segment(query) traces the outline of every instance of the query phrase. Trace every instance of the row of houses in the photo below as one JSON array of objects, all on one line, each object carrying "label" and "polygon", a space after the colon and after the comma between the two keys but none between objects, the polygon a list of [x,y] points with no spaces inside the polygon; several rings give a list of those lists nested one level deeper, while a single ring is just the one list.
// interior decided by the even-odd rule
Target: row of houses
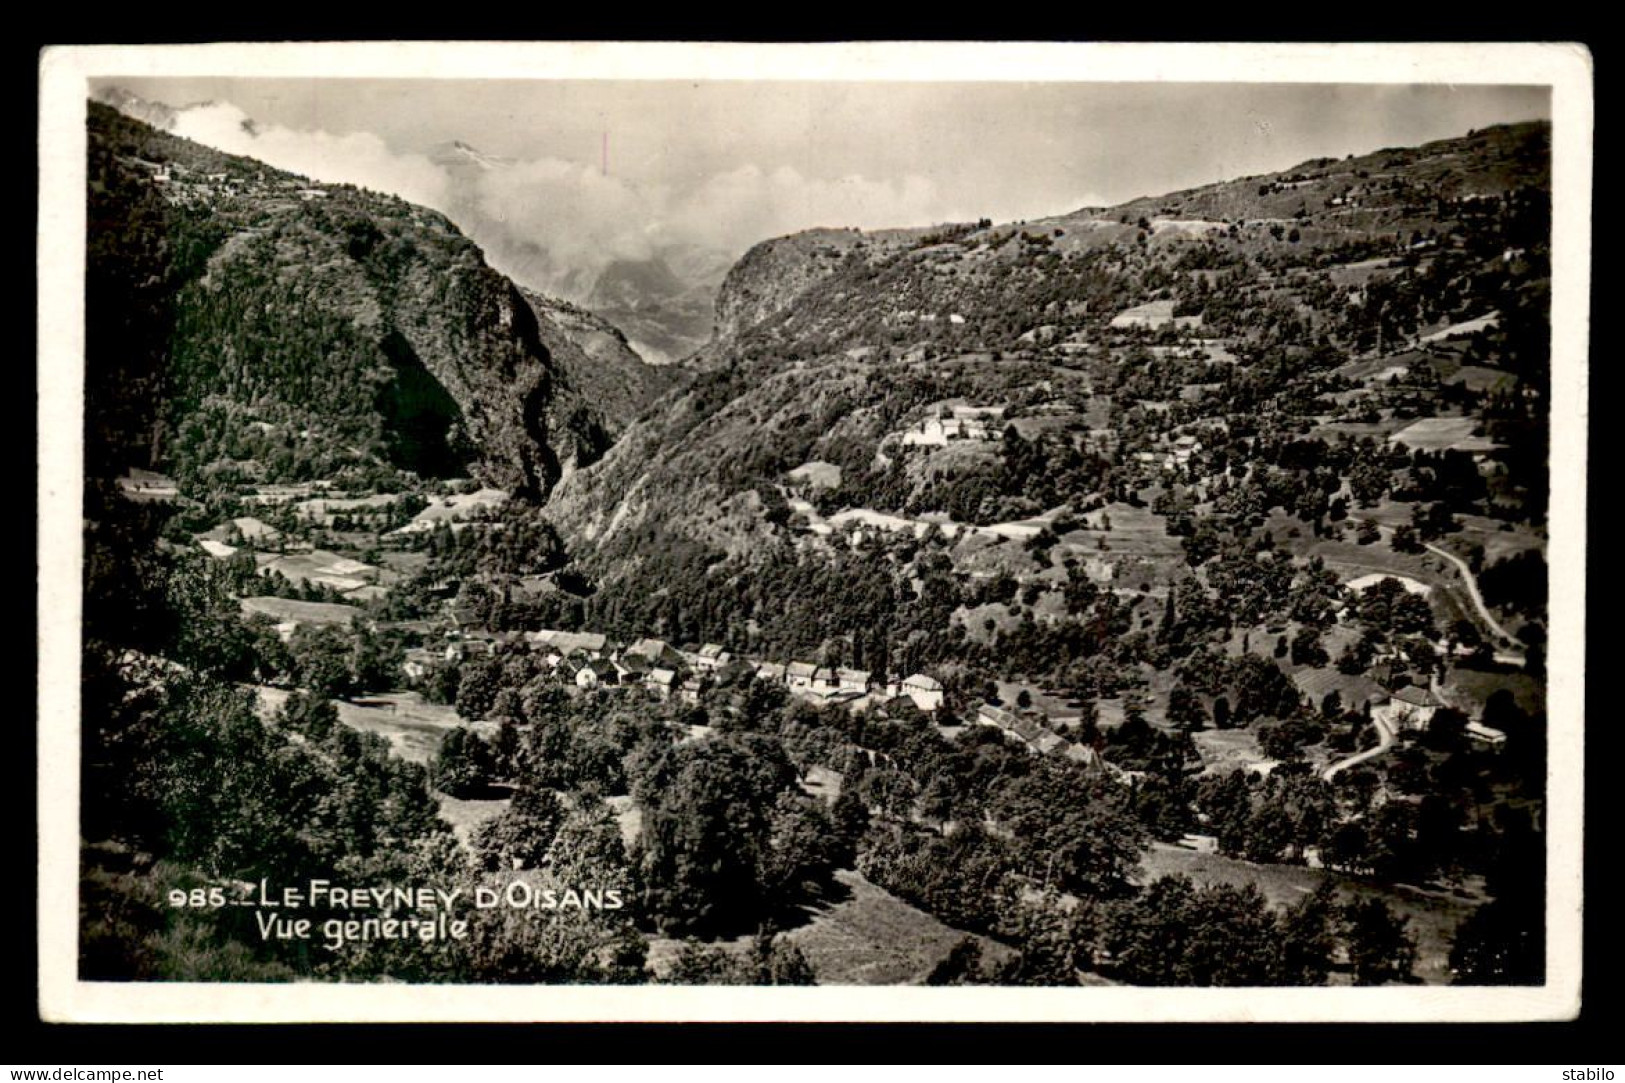
[{"label": "row of houses", "polygon": [[[869,671],[797,661],[786,663],[742,659],[719,644],[707,643],[695,650],[679,649],[662,640],[646,637],[618,649],[603,633],[543,630],[523,633],[520,639],[532,649],[543,652],[544,662],[551,668],[568,667],[575,685],[584,689],[642,684],[663,697],[675,695],[696,702],[704,678],[752,672],[757,679],[785,686],[790,692],[810,699],[851,701],[866,697],[890,699],[909,698],[920,711],[934,711],[944,702],[944,689],[939,680],[922,673],[878,683]],[[451,662],[465,655],[489,650],[513,637],[472,632],[458,637],[446,646],[445,659]]]}]

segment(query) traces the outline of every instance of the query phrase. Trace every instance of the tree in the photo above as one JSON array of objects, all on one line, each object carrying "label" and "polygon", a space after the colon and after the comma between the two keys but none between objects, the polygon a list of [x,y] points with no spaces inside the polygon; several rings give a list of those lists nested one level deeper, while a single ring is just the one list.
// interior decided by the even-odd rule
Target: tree
[{"label": "tree", "polygon": [[442,792],[458,799],[483,796],[489,788],[493,766],[490,748],[484,740],[464,726],[458,726],[447,733],[431,765],[430,776],[433,785]]},{"label": "tree", "polygon": [[956,942],[943,959],[939,961],[924,981],[927,986],[955,986],[989,984],[990,980],[983,970],[983,955],[979,940],[969,936],[965,936]]},{"label": "tree", "polygon": [[759,933],[752,943],[751,957],[748,964],[753,968],[749,973],[750,984],[780,986],[809,986],[817,984],[814,971],[799,947],[781,936],[770,933]]},{"label": "tree", "polygon": [[1291,660],[1294,665],[1317,667],[1327,665],[1328,655],[1321,643],[1321,638],[1317,628],[1306,624],[1299,629],[1291,643]]},{"label": "tree", "polygon": [[1338,917],[1335,904],[1335,891],[1330,880],[1323,879],[1312,893],[1284,912],[1279,919],[1281,934],[1281,969],[1278,976],[1281,983],[1289,985],[1324,985],[1328,977],[1337,940]]},{"label": "tree", "polygon": [[1198,886],[1185,876],[1159,877],[1134,899],[1117,905],[1106,918],[1102,942],[1109,954],[1111,974],[1133,984],[1154,985],[1246,986],[1270,984],[1281,973],[1279,933],[1274,915],[1255,886],[1240,888],[1219,884]]},{"label": "tree", "polygon": [[789,844],[776,856],[773,844],[776,829],[787,832],[790,815],[779,796],[795,789],[797,774],[778,740],[762,734],[730,734],[671,746],[658,753],[632,780],[632,795],[644,813],[637,858],[645,909],[662,928],[686,932],[721,932],[755,924],[779,899],[773,894],[806,868],[795,859],[800,852]]},{"label": "tree", "polygon": [[1394,552],[1414,554],[1424,552],[1424,547],[1414,527],[1408,524],[1403,524],[1394,528],[1390,544]]},{"label": "tree", "polygon": [[543,865],[549,849],[564,819],[565,811],[556,794],[551,791],[522,786],[516,790],[509,807],[497,816],[481,825],[474,835],[473,848],[481,866],[488,871],[506,871],[538,868]]},{"label": "tree", "polygon": [[488,657],[466,658],[462,664],[455,701],[460,715],[465,718],[475,720],[486,718],[495,704],[496,697],[501,688],[501,666],[495,659]]},{"label": "tree", "polygon": [[305,624],[297,627],[289,641],[289,649],[297,679],[311,694],[323,699],[347,698],[359,691],[352,666],[352,646],[344,632],[334,626]]},{"label": "tree", "polygon": [[1178,684],[1170,691],[1167,712],[1168,720],[1194,732],[1203,729],[1207,721],[1206,712],[1199,696],[1184,684]]},{"label": "tree", "polygon": [[836,853],[838,866],[850,867],[856,859],[858,845],[868,830],[870,823],[870,814],[866,803],[850,790],[844,788],[832,805],[830,812],[836,839],[841,843]]},{"label": "tree", "polygon": [[1344,935],[1355,983],[1362,986],[1381,985],[1394,981],[1409,982],[1416,957],[1416,938],[1409,930],[1409,921],[1395,914],[1380,898],[1347,904],[1343,911]]},{"label": "tree", "polygon": [[353,629],[352,637],[353,641],[350,663],[352,681],[356,690],[386,690],[397,686],[405,656],[403,647],[395,636],[383,634],[363,623]]}]

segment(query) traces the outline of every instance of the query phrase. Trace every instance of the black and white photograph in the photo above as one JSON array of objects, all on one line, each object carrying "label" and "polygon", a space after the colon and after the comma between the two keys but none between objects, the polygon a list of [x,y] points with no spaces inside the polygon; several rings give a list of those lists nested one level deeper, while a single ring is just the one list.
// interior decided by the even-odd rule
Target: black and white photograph
[{"label": "black and white photograph", "polygon": [[40,1010],[59,1020],[170,1021],[501,1019],[1536,1020],[1578,1012],[1592,84],[1585,49],[1561,46],[304,44],[52,48],[41,59]]}]

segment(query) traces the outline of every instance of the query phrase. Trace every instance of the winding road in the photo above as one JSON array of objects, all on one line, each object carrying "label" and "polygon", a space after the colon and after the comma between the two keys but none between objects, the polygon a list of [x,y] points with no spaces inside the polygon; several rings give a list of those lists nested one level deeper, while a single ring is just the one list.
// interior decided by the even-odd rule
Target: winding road
[{"label": "winding road", "polygon": [[1372,722],[1379,734],[1379,743],[1374,747],[1329,765],[1321,775],[1326,782],[1332,782],[1336,775],[1351,767],[1356,766],[1385,752],[1392,747],[1396,738],[1395,732],[1384,719],[1373,715]]},{"label": "winding road", "polygon": [[[1427,550],[1448,560],[1456,566],[1467,589],[1469,595],[1482,620],[1504,643],[1511,644],[1517,642],[1512,635],[1489,611],[1483,600],[1474,575],[1465,560],[1431,543],[1424,543]],[[1496,651],[1496,661],[1522,666],[1526,660],[1522,654],[1514,651]]]},{"label": "winding road", "polygon": [[[1526,662],[1526,656],[1520,651],[1511,648],[1517,641],[1507,628],[1498,621],[1489,610],[1482,597],[1475,576],[1465,560],[1446,550],[1431,543],[1423,543],[1426,550],[1447,560],[1456,568],[1481,621],[1501,642],[1508,645],[1509,649],[1497,649],[1494,654],[1495,661],[1500,664],[1522,667]],[[1391,544],[1394,529],[1386,525],[1379,525],[1380,536]]]}]

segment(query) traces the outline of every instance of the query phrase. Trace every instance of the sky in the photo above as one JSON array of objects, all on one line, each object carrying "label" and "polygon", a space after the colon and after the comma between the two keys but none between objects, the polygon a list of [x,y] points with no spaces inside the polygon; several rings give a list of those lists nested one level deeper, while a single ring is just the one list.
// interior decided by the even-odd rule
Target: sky
[{"label": "sky", "polygon": [[817,226],[915,226],[988,217],[998,222],[1028,219],[1292,167],[1310,158],[1343,156],[1459,135],[1475,127],[1551,116],[1547,87],[1416,85],[1065,82],[881,82],[163,78],[94,79],[182,109],[178,134],[322,180],[354,183],[446,210],[469,196],[429,157],[433,147],[456,139],[509,162],[479,178],[473,198],[489,221],[579,262],[642,256],[667,243],[695,244],[736,255],[758,240]]}]

